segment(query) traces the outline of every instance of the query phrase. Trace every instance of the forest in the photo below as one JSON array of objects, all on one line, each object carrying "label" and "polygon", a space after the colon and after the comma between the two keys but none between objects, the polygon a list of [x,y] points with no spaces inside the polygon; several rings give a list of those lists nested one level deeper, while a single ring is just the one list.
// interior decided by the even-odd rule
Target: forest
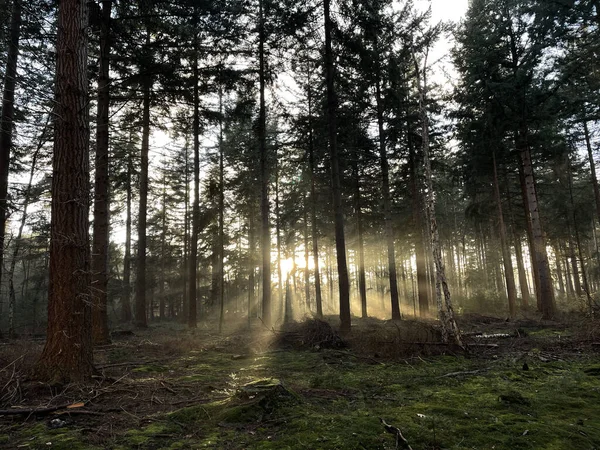
[{"label": "forest", "polygon": [[434,2],[423,0],[0,0],[0,448],[118,449],[255,448],[376,449],[594,449],[600,447],[600,196],[596,168],[600,145],[600,0],[471,0],[461,21],[434,20]]}]

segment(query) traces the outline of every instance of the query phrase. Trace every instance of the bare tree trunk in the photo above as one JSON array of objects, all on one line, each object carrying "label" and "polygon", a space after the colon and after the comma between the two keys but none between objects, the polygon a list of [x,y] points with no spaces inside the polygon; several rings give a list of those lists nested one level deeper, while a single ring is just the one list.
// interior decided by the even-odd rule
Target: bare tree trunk
[{"label": "bare tree trunk", "polygon": [[126,204],[126,233],[123,278],[124,290],[121,308],[121,322],[128,323],[132,321],[131,301],[131,240],[132,218],[132,173],[133,171],[131,157],[128,157],[127,166]]},{"label": "bare tree trunk", "polygon": [[556,267],[557,277],[559,288],[559,293],[561,294],[565,294],[565,288],[561,261],[559,247],[556,243],[554,246],[555,261]]},{"label": "bare tree trunk", "polygon": [[[568,175],[571,210],[575,234],[576,241],[581,267],[581,271],[583,283],[583,287],[587,300],[588,312],[592,315],[592,308],[594,301],[591,295],[586,271],[584,261],[582,248],[576,215],[573,191],[572,169],[570,157],[567,154],[568,166]],[[575,280],[579,281],[578,276]]]},{"label": "bare tree trunk", "polygon": [[355,160],[353,167],[355,182],[354,206],[357,225],[357,233],[358,275],[358,288],[360,296],[361,306],[361,317],[364,318],[368,317],[367,304],[365,267],[364,258],[364,236],[361,201],[361,194],[360,173],[358,165],[358,160]]},{"label": "bare tree trunk", "polygon": [[94,215],[93,230],[92,255],[92,279],[93,295],[92,324],[92,337],[94,345],[104,345],[110,342],[107,308],[108,298],[107,292],[109,277],[108,262],[109,258],[110,226],[109,161],[109,140],[110,74],[109,70],[110,54],[110,22],[112,6],[112,0],[103,0],[100,30],[100,46],[97,113],[96,148],[95,163]]},{"label": "bare tree trunk", "polygon": [[382,191],[384,215],[384,225],[388,257],[388,267],[390,288],[392,320],[400,320],[401,316],[399,300],[397,276],[393,229],[391,211],[389,172],[389,164],[387,155],[386,140],[384,129],[384,113],[381,89],[381,79],[377,38],[374,42],[375,56],[377,59],[375,67],[376,75],[376,80],[375,84],[376,92],[376,100],[379,146],[380,166],[382,177]]},{"label": "bare tree trunk", "polygon": [[503,216],[502,199],[501,201],[495,152],[493,154],[494,182],[494,193],[497,206],[498,220],[499,221],[498,225],[501,243],[502,252],[506,284],[507,288],[509,312],[511,318],[516,317],[516,290],[514,278],[514,273],[510,251],[506,234],[506,229]]},{"label": "bare tree trunk", "polygon": [[322,300],[321,285],[319,261],[318,234],[316,212],[316,205],[317,201],[316,194],[315,171],[315,163],[312,114],[312,92],[309,85],[308,92],[309,147],[309,157],[311,192],[311,221],[312,243],[313,262],[314,268],[315,290],[315,297],[317,317],[321,319],[323,315]]},{"label": "bare tree trunk", "polygon": [[256,303],[255,294],[255,265],[254,252],[255,248],[254,235],[254,223],[253,208],[250,208],[249,215],[248,240],[248,253],[249,265],[248,288],[248,323],[250,324],[252,313]]},{"label": "bare tree trunk", "polygon": [[285,299],[284,296],[284,284],[282,278],[281,257],[282,259],[281,244],[281,228],[280,213],[279,190],[279,166],[276,164],[275,179],[275,214],[277,257],[278,294],[278,300],[279,306],[284,310],[284,324],[287,320],[291,320],[291,316],[288,315],[287,303],[288,299],[287,292],[287,285],[288,279],[286,276],[285,293]]},{"label": "bare tree trunk", "polygon": [[[2,278],[2,273],[4,266],[4,238],[6,231],[6,222],[8,218],[8,177],[10,166],[10,154],[12,147],[14,110],[15,90],[17,79],[17,61],[19,57],[19,41],[21,33],[21,0],[13,0],[13,5],[10,23],[10,39],[8,47],[8,55],[4,77],[4,86],[2,94],[2,108],[0,118],[0,282]],[[0,298],[0,317],[2,317],[2,302]],[[0,329],[0,338],[3,333]]]},{"label": "bare tree trunk", "polygon": [[336,255],[338,270],[340,318],[341,323],[340,328],[341,333],[349,333],[351,329],[351,318],[349,292],[349,281],[346,254],[346,248],[344,230],[344,219],[341,189],[341,179],[337,141],[337,120],[336,116],[337,104],[334,82],[334,60],[332,46],[332,23],[330,15],[330,0],[324,0],[325,55],[325,71],[327,91],[327,111],[329,134],[329,145],[331,164],[331,170],[335,224]]},{"label": "bare tree trunk", "polygon": [[[147,209],[149,154],[150,114],[150,88],[151,80],[147,78],[143,81],[143,108],[141,158],[140,183],[139,211],[138,228],[138,245],[136,286],[135,319],[136,326],[143,328],[147,327],[146,308],[146,275],[147,223]],[[146,46],[150,45],[150,34],[147,30]]]},{"label": "bare tree trunk", "polygon": [[165,320],[165,288],[164,290],[166,279],[166,245],[167,221],[166,176],[166,172],[163,176],[163,183],[162,198],[161,225],[160,254],[161,254],[160,261],[160,273],[158,277],[159,287],[159,320]]},{"label": "bare tree trunk", "polygon": [[90,189],[89,148],[89,119],[87,65],[87,3],[76,0],[61,0],[58,11],[57,58],[56,72],[54,146],[53,162],[50,254],[47,341],[35,369],[35,377],[53,384],[89,381],[94,371],[91,329],[91,288],[89,234],[89,193]]},{"label": "bare tree trunk", "polygon": [[[192,218],[190,248],[189,256],[188,277],[189,284],[188,293],[188,319],[187,323],[189,328],[197,328],[197,300],[198,266],[198,246],[200,214],[200,149],[199,134],[200,134],[199,85],[198,52],[196,51],[198,46],[198,35],[195,31],[194,40],[193,73],[193,128],[194,152],[194,165],[193,169],[194,185],[194,198],[192,208]],[[196,8],[194,10],[194,25],[198,21]]]},{"label": "bare tree trunk", "polygon": [[596,173],[596,169],[593,154],[589,129],[587,120],[584,120],[583,124],[584,128],[584,135],[590,166],[590,170],[594,194],[596,209],[597,216],[600,223],[600,190]]},{"label": "bare tree trunk", "polygon": [[269,211],[269,164],[267,151],[266,134],[266,116],[265,93],[266,80],[265,53],[265,23],[263,5],[263,0],[259,0],[259,86],[260,96],[258,130],[258,135],[260,154],[261,205],[261,226],[262,276],[263,285],[262,308],[262,319],[265,326],[270,328],[271,324],[271,245]]},{"label": "bare tree trunk", "polygon": [[516,233],[514,225],[511,197],[510,185],[506,171],[504,173],[504,177],[508,202],[509,216],[510,219],[509,224],[515,248],[515,252],[520,289],[522,298],[522,307],[527,310],[530,296],[528,283],[524,265],[523,255],[520,236]]},{"label": "bare tree trunk", "polygon": [[421,194],[421,190],[419,186],[417,157],[412,138],[412,131],[409,125],[408,134],[409,162],[411,192],[412,200],[412,211],[414,231],[414,238],[416,262],[418,299],[419,307],[419,314],[421,318],[428,316],[429,312],[429,288],[427,280],[426,265],[426,259],[424,247],[424,243],[425,237],[423,232],[424,228],[422,221],[423,216]]},{"label": "bare tree trunk", "polygon": [[219,139],[218,143],[219,147],[219,203],[218,207],[219,213],[219,228],[218,232],[219,248],[219,304],[220,308],[219,319],[219,333],[222,333],[224,324],[225,305],[224,290],[224,211],[225,207],[224,200],[224,157],[223,134],[223,95],[222,88],[220,85],[219,90],[219,111],[220,115],[219,122]]},{"label": "bare tree trunk", "polygon": [[308,220],[308,202],[306,193],[304,190],[303,195],[303,223],[304,245],[304,278],[305,300],[308,311],[310,311],[311,307],[310,284],[309,256],[309,235],[308,231],[309,227]]},{"label": "bare tree trunk", "polygon": [[[17,67],[21,26],[21,0],[13,0],[10,29],[10,40],[8,48],[7,62],[5,73],[0,121],[0,282],[2,274],[4,257],[5,237],[7,217],[8,198],[8,184],[13,135],[14,103],[15,92],[17,73]],[[0,318],[2,310],[2,301],[0,301]]]},{"label": "bare tree trunk", "polygon": [[552,319],[555,314],[555,306],[553,286],[548,260],[545,241],[542,229],[538,206],[537,194],[534,179],[533,168],[528,141],[528,131],[524,124],[519,132],[519,137],[517,141],[517,148],[520,154],[523,172],[526,202],[529,208],[529,213],[531,221],[533,244],[533,259],[535,259],[539,275],[540,308],[544,319]]},{"label": "bare tree trunk", "polygon": [[189,273],[189,191],[189,182],[188,149],[186,144],[184,157],[185,159],[185,172],[184,177],[185,183],[184,204],[184,225],[183,250],[182,285],[181,316],[178,321],[186,325],[187,323],[189,309],[188,294],[187,290]]},{"label": "bare tree trunk", "polygon": [[[462,340],[460,331],[454,317],[454,312],[449,288],[446,280],[445,269],[442,259],[435,209],[435,199],[433,193],[432,173],[429,152],[429,120],[427,110],[427,59],[426,57],[422,72],[413,49],[413,57],[416,74],[419,97],[419,110],[422,127],[423,160],[425,171],[426,189],[426,208],[430,224],[431,244],[436,273],[436,295],[439,317],[442,324],[442,334],[444,341],[448,341],[448,334],[451,334],[456,343],[462,347]],[[442,290],[444,295],[445,304],[442,303]]]}]

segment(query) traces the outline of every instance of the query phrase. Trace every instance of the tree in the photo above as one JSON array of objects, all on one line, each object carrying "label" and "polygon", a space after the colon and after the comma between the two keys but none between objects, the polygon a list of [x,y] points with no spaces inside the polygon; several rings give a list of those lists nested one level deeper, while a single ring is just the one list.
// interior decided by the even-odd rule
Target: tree
[{"label": "tree", "polygon": [[339,291],[339,311],[341,323],[340,328],[341,333],[349,333],[351,328],[350,294],[344,227],[344,215],[342,203],[341,182],[340,165],[337,144],[337,122],[336,115],[337,105],[334,74],[334,58],[332,44],[332,34],[333,24],[330,13],[330,0],[324,0],[325,59],[324,60],[327,95],[327,116],[330,158],[332,191],[334,208],[335,238]]},{"label": "tree", "polygon": [[109,109],[110,105],[109,70],[110,42],[110,22],[112,6],[112,0],[103,0],[100,24],[100,46],[97,112],[94,205],[94,213],[92,255],[92,277],[94,306],[92,317],[92,335],[94,344],[101,345],[109,343],[110,339],[108,326],[107,303],[108,296],[107,292],[108,284],[109,218],[110,203],[109,196]]},{"label": "tree", "polygon": [[3,91],[2,102],[2,109],[0,119],[0,280],[1,282],[3,268],[6,224],[8,213],[8,189],[9,169],[11,158],[11,149],[13,144],[14,110],[15,92],[17,76],[17,66],[19,50],[19,44],[21,29],[21,0],[13,0],[10,27],[10,37]]},{"label": "tree", "polygon": [[91,295],[89,233],[89,125],[87,70],[87,4],[76,0],[63,0],[59,6],[57,44],[57,58],[55,104],[55,125],[52,190],[52,224],[50,244],[50,282],[48,292],[48,323],[46,344],[35,368],[36,377],[54,383],[80,382],[90,379],[94,371],[91,334]]}]

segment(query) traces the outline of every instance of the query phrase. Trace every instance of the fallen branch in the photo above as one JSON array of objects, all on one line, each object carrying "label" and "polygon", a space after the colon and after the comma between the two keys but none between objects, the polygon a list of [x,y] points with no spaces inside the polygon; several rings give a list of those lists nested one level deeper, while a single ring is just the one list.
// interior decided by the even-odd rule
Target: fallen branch
[{"label": "fallen branch", "polygon": [[386,432],[395,435],[396,439],[396,449],[413,450],[399,428],[393,426],[386,423],[384,419],[380,417],[380,420],[384,427]]},{"label": "fallen branch", "polygon": [[128,366],[139,366],[156,363],[155,362],[157,361],[142,361],[138,362],[126,362],[109,364],[98,366],[97,365],[97,369],[101,370],[109,368]]},{"label": "fallen branch", "polygon": [[330,352],[338,353],[339,354],[344,355],[351,356],[357,359],[361,359],[373,362],[374,363],[380,365],[385,365],[384,363],[373,358],[369,357],[356,355],[352,353],[333,349],[326,349]]},{"label": "fallen branch", "polygon": [[466,375],[471,375],[486,371],[489,369],[478,369],[480,370],[468,371],[464,371],[448,373],[439,377],[439,378],[452,377]]},{"label": "fallen branch", "polygon": [[[20,408],[11,409],[7,410],[0,410],[0,416],[17,415],[44,415],[52,413],[59,410],[66,409],[73,409],[74,405],[73,403],[69,403],[56,406],[44,408],[18,409]],[[75,404],[76,406],[80,404]]]}]

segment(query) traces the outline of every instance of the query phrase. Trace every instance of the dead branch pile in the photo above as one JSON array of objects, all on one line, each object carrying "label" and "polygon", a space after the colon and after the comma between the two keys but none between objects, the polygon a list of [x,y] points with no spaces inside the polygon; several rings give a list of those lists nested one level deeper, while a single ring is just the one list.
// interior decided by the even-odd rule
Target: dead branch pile
[{"label": "dead branch pile", "polygon": [[316,319],[309,319],[301,323],[296,322],[285,325],[278,334],[274,341],[273,346],[280,348],[311,349],[330,348],[337,349],[346,347],[346,344],[328,322]]},{"label": "dead branch pile", "polygon": [[435,322],[428,322],[405,320],[399,322],[385,321],[375,321],[371,320],[362,323],[352,330],[352,335],[348,339],[348,346],[357,353],[374,357],[388,359],[402,358],[419,355],[431,355],[460,352],[455,346],[443,343],[440,328]]}]

